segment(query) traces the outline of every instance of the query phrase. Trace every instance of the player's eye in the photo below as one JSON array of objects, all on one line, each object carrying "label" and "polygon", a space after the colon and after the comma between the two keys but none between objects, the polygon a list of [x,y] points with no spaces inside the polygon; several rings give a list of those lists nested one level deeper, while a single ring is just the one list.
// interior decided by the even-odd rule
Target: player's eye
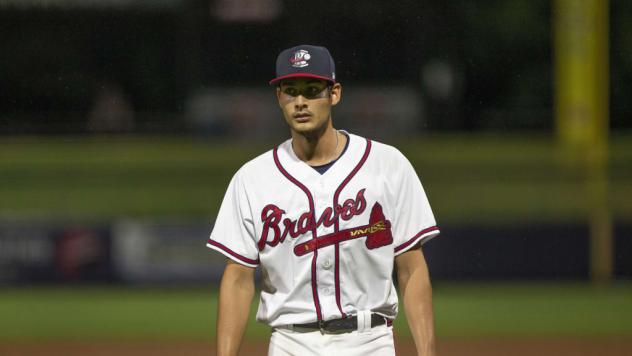
[{"label": "player's eye", "polygon": [[286,87],[288,88],[283,89],[283,92],[287,95],[294,97],[298,96],[299,92],[296,88],[290,87]]},{"label": "player's eye", "polygon": [[304,91],[305,96],[309,98],[314,98],[318,96],[323,90],[325,88],[322,88],[314,86],[309,86],[311,87],[307,87]]}]

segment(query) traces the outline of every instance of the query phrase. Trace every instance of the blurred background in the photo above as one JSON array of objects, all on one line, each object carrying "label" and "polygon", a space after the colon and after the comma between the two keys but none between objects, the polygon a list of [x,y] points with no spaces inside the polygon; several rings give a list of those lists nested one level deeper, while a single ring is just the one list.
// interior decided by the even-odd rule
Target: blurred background
[{"label": "blurred background", "polygon": [[[0,0],[0,355],[212,355],[218,285],[225,259],[204,247],[227,185],[234,172],[243,164],[290,136],[267,81],[273,78],[276,55],[285,48],[304,43],[325,45],[332,52],[344,90],[342,103],[334,109],[334,126],[399,147],[413,163],[424,185],[443,235],[423,247],[434,283],[435,313],[439,352],[447,355],[632,355],[632,53],[632,2],[623,0],[353,1],[251,0]],[[242,355],[265,355],[269,330],[253,322],[248,328]],[[398,348],[401,355],[415,354],[403,314],[396,322]]]}]

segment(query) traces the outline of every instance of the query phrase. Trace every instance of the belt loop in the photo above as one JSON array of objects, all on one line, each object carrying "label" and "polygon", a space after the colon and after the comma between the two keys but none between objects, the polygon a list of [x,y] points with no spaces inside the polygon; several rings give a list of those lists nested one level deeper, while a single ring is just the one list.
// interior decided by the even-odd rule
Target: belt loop
[{"label": "belt loop", "polygon": [[358,332],[364,332],[371,329],[371,311],[369,310],[362,310],[357,312],[357,328]]}]

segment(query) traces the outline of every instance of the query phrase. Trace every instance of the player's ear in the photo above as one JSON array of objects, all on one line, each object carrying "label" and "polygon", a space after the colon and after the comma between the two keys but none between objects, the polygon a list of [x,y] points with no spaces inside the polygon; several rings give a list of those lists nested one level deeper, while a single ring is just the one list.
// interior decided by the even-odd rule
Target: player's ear
[{"label": "player's ear", "polygon": [[330,96],[331,98],[331,105],[333,106],[337,104],[341,100],[342,90],[342,85],[339,83],[335,83],[331,88],[331,92]]}]

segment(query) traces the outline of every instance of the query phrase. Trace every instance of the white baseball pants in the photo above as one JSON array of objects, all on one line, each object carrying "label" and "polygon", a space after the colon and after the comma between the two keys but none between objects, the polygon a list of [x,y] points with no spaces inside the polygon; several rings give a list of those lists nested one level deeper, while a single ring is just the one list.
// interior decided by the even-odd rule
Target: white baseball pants
[{"label": "white baseball pants", "polygon": [[392,326],[381,325],[361,331],[356,331],[339,334],[322,334],[318,330],[310,332],[298,332],[281,328],[273,330],[270,341],[269,347],[268,356],[367,356],[394,356],[395,354]]}]

